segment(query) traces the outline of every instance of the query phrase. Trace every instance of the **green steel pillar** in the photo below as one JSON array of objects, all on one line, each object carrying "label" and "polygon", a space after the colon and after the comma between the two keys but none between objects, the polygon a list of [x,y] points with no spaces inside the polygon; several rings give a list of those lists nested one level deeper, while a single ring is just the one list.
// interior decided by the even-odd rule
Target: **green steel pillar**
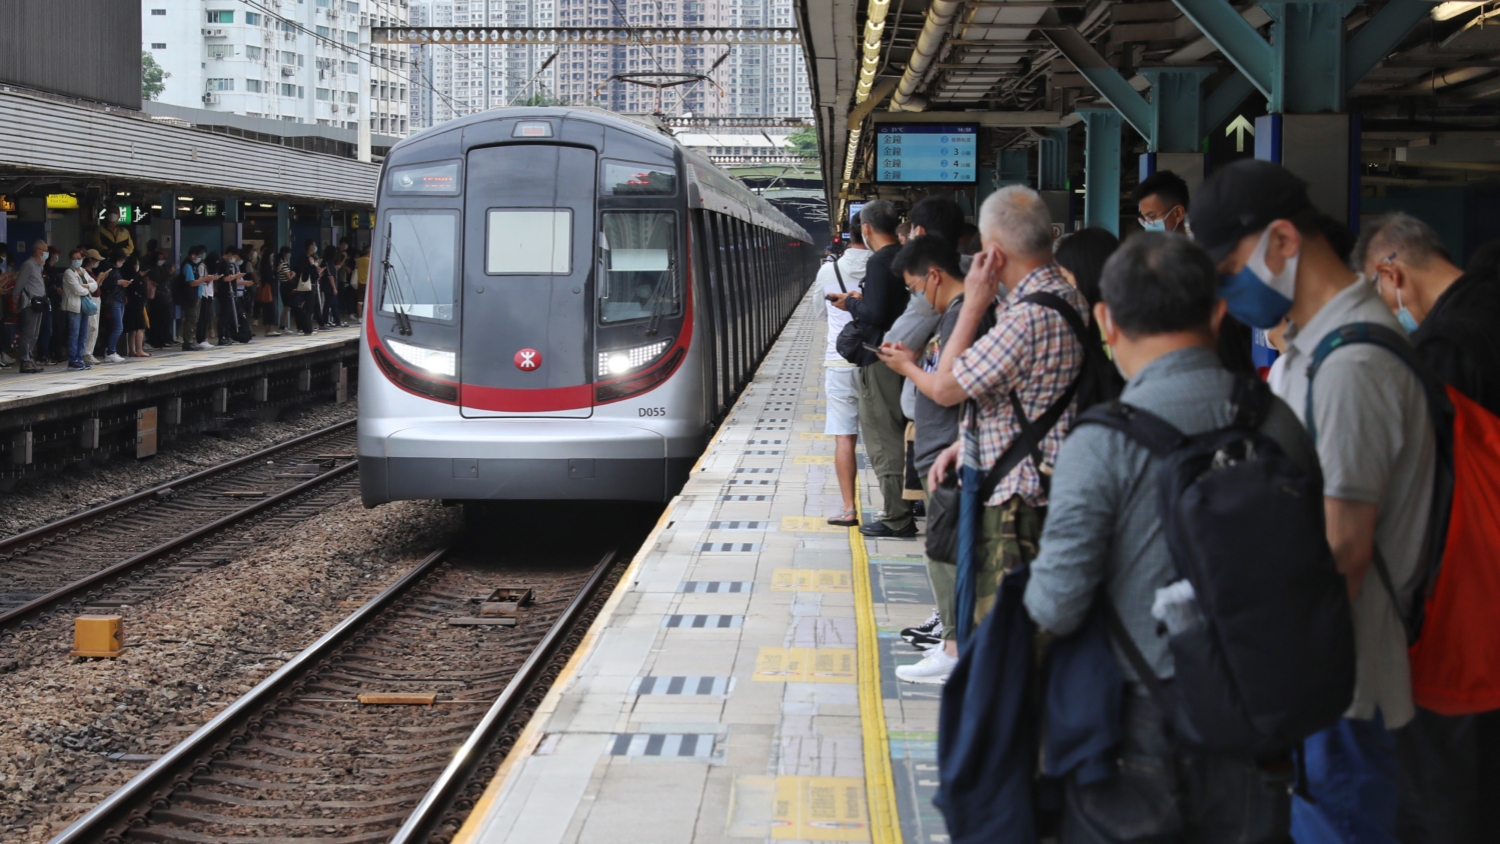
[{"label": "green steel pillar", "polygon": [[1117,110],[1105,108],[1079,108],[1078,112],[1084,120],[1086,131],[1084,226],[1097,226],[1119,235],[1121,183],[1121,142],[1122,116]]}]

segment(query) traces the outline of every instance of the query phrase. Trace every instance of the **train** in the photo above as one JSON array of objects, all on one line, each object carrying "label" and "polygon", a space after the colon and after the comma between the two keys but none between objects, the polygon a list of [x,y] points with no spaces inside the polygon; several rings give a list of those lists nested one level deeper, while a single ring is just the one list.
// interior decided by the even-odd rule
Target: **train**
[{"label": "train", "polygon": [[368,508],[396,500],[433,499],[465,504],[517,500],[666,501],[680,489],[718,421],[731,406],[815,277],[822,255],[805,230],[654,122],[587,108],[502,108],[445,123],[392,146],[380,176],[359,367],[358,456],[362,501]]}]

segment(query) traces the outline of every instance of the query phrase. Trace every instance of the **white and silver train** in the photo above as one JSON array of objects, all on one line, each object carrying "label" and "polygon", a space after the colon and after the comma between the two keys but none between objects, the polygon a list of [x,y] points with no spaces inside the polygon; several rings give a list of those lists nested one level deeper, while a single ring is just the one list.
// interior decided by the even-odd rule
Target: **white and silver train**
[{"label": "white and silver train", "polygon": [[746,382],[814,277],[822,252],[801,228],[700,155],[646,124],[593,109],[522,108],[497,110],[448,123],[399,143],[387,157],[381,177],[359,376],[358,458],[365,506],[405,499],[440,499],[462,502],[551,499],[663,501],[679,489],[717,422]]}]

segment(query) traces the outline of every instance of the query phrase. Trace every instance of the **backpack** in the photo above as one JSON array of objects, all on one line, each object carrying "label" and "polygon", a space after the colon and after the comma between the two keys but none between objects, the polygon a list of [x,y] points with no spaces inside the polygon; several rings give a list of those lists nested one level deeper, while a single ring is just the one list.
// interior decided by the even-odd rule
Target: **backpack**
[{"label": "backpack", "polygon": [[[1310,366],[1306,418],[1315,438],[1311,383],[1322,362],[1336,349],[1363,342],[1386,348],[1408,366],[1422,384],[1433,420],[1438,459],[1432,511],[1417,577],[1418,591],[1409,615],[1405,617],[1414,703],[1448,717],[1500,709],[1500,626],[1493,623],[1494,608],[1500,605],[1500,419],[1453,387],[1444,384],[1417,360],[1409,340],[1387,327],[1370,323],[1353,323],[1328,334],[1315,350]],[[1376,574],[1394,601],[1397,594],[1385,563],[1377,552],[1372,564]]]},{"label": "backpack", "polygon": [[1157,490],[1162,530],[1178,573],[1191,584],[1195,606],[1187,608],[1190,621],[1168,634],[1176,675],[1166,681],[1155,675],[1109,603],[1104,601],[1113,637],[1183,743],[1210,752],[1260,759],[1276,758],[1295,747],[1305,737],[1338,721],[1352,699],[1355,679],[1354,635],[1345,579],[1338,572],[1326,537],[1323,491],[1316,473],[1304,472],[1260,429],[1274,404],[1268,385],[1247,375],[1234,390],[1235,419],[1225,428],[1189,436],[1153,414],[1120,402],[1086,412],[1075,425],[1097,424],[1118,430],[1148,449],[1160,465]]}]

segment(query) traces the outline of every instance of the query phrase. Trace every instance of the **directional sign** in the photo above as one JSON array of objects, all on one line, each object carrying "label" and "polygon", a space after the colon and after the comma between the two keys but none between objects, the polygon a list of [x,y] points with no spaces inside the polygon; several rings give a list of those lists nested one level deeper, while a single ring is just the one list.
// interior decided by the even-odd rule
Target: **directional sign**
[{"label": "directional sign", "polygon": [[1226,137],[1233,134],[1235,138],[1236,152],[1243,153],[1245,149],[1244,137],[1247,132],[1253,139],[1255,132],[1253,124],[1242,115],[1238,115],[1226,128],[1225,133]]}]

